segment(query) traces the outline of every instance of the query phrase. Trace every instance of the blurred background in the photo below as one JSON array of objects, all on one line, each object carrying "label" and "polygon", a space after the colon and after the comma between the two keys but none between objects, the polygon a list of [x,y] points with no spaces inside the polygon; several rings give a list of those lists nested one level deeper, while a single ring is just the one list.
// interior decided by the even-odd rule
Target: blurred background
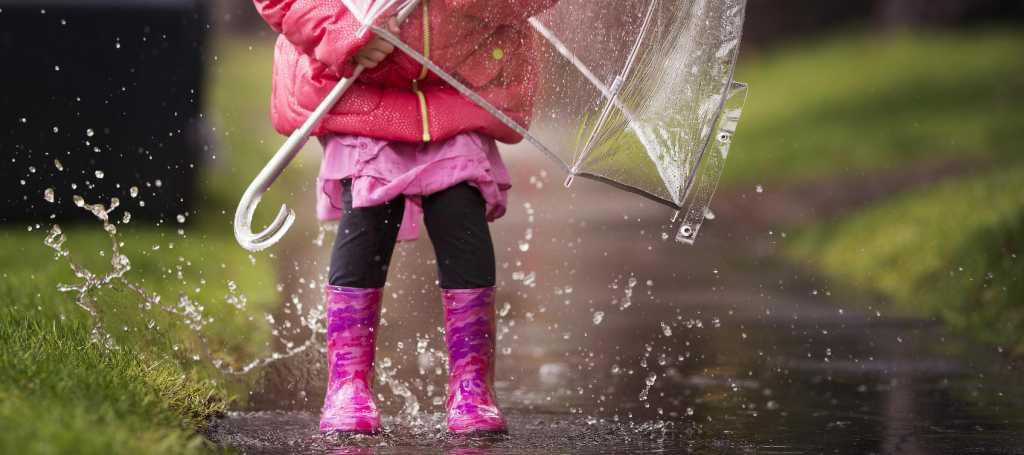
[{"label": "blurred background", "polygon": [[[551,421],[580,431],[654,422],[674,422],[680,440],[707,433],[710,447],[801,440],[804,448],[853,447],[867,451],[934,453],[932,443],[905,441],[930,430],[899,422],[919,418],[956,435],[981,421],[1008,453],[1019,449],[1021,388],[989,389],[1017,383],[1024,346],[1024,153],[1024,0],[750,0],[736,78],[751,89],[709,218],[694,247],[675,244],[669,209],[588,181],[563,188],[561,172],[527,144],[501,149],[514,178],[508,215],[492,225],[499,264],[502,397],[529,436],[506,450],[551,444]],[[39,450],[30,442],[48,435],[56,446],[150,451],[162,440],[171,453],[205,445],[192,429],[224,409],[287,412],[265,421],[218,420],[206,434],[211,440],[252,449],[238,436],[290,427],[300,434],[314,424],[325,380],[317,331],[332,226],[316,223],[313,191],[321,153],[313,140],[264,198],[253,225],[263,226],[285,201],[298,211],[297,225],[275,248],[252,254],[236,245],[230,224],[239,197],[284,139],[272,130],[269,112],[274,34],[247,0],[0,0],[0,44],[4,89],[0,95],[0,259],[4,276],[0,291],[0,365],[0,438],[12,453]],[[424,231],[419,241],[397,247],[378,354],[384,410],[408,417],[396,420],[398,440],[423,445],[417,429],[436,428],[443,390],[443,338],[432,251]],[[816,416],[828,410],[879,417],[872,425]],[[649,370],[659,400],[637,401]],[[791,427],[821,428],[819,433],[793,435]],[[894,383],[916,385],[929,392],[909,393]],[[120,349],[93,351],[91,339]],[[325,448],[307,437],[309,450]]]}]

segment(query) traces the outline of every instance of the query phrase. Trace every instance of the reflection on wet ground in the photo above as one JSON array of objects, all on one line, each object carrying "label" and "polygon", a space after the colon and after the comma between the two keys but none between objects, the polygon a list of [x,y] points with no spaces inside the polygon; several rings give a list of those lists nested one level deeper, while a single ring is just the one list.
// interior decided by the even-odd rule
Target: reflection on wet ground
[{"label": "reflection on wet ground", "polygon": [[[509,159],[516,180],[507,218],[493,225],[499,261],[499,394],[512,427],[509,438],[467,440],[445,436],[443,420],[444,369],[440,303],[428,240],[400,246],[390,280],[377,360],[391,383],[376,386],[388,431],[379,437],[335,438],[315,435],[326,375],[319,352],[275,362],[264,371],[264,387],[253,391],[245,408],[218,419],[208,432],[212,439],[247,453],[629,453],[654,452],[739,453],[1024,453],[1024,380],[994,350],[965,341],[931,320],[900,316],[881,300],[842,294],[827,282],[780,260],[776,248],[784,233],[744,228],[737,220],[719,219],[707,222],[694,248],[662,240],[669,216],[663,207],[579,178],[570,191],[562,188],[558,171],[531,159]],[[303,254],[327,257],[326,246]],[[742,200],[758,203],[753,188]]]}]

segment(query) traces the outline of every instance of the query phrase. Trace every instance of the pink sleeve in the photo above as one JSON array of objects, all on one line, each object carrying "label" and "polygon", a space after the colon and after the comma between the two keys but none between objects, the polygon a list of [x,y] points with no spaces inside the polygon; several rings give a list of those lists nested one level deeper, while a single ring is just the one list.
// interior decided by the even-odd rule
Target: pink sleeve
[{"label": "pink sleeve", "polygon": [[361,37],[355,36],[361,25],[340,0],[253,0],[258,11],[276,32],[280,33],[293,45],[302,52],[327,65],[331,70],[343,75],[351,72],[353,65],[346,61],[373,38],[373,33],[369,30]]},{"label": "pink sleeve", "polygon": [[559,0],[444,0],[449,7],[485,21],[496,24],[505,24],[523,21],[553,6]]}]

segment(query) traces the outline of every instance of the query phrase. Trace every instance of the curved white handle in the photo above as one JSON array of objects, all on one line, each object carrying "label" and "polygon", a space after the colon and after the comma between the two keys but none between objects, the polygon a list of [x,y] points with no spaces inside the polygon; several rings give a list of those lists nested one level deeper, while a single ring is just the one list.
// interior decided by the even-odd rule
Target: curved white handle
[{"label": "curved white handle", "polygon": [[[260,251],[279,241],[295,221],[295,213],[287,204],[283,204],[275,220],[262,232],[253,233],[251,229],[252,218],[256,207],[263,195],[308,141],[310,134],[326,114],[359,76],[364,69],[361,64],[355,68],[353,76],[341,80],[301,127],[293,133],[246,190],[236,210],[234,221],[234,231],[236,239],[241,246],[251,251]],[[397,17],[398,22],[404,21],[419,1],[413,0],[404,5]]]},{"label": "curved white handle", "polygon": [[235,237],[241,246],[251,251],[260,251],[277,242],[288,231],[295,219],[295,213],[288,205],[284,204],[275,220],[261,233],[252,233],[251,222],[256,207],[263,195],[307,142],[310,134],[330,109],[359,76],[364,68],[358,65],[351,77],[340,81],[327,97],[300,128],[294,132],[250,185],[244,194],[235,213],[234,226]]}]

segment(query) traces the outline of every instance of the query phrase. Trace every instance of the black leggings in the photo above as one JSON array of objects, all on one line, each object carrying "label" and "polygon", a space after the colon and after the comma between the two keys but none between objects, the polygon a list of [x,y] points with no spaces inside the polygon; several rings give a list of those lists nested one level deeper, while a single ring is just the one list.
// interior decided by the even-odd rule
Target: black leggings
[{"label": "black leggings", "polygon": [[[466,183],[462,183],[422,198],[425,225],[434,248],[437,261],[440,286],[444,289],[474,289],[494,286],[496,272],[494,250],[486,218],[486,203],[479,191]],[[330,261],[329,280],[330,285],[356,288],[380,288],[384,286],[405,207],[405,197],[401,196],[378,206],[352,209],[351,180],[344,179],[340,181],[343,190],[342,199],[344,206]]]}]

